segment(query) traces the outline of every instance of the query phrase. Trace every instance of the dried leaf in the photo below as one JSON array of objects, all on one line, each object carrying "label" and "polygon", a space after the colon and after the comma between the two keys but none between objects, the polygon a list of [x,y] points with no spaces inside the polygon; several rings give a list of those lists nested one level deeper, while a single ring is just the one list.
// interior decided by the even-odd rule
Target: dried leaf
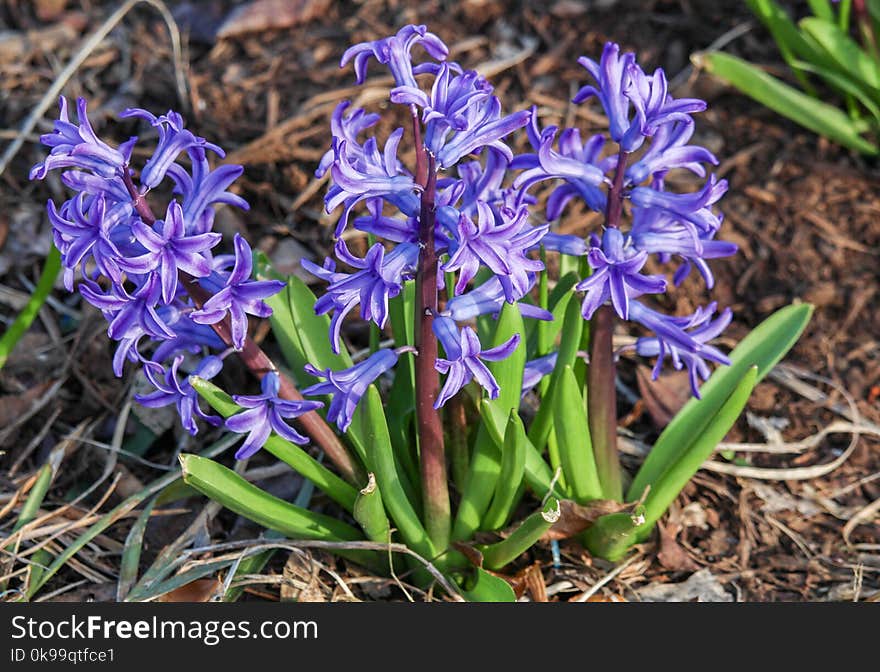
[{"label": "dried leaf", "polygon": [[671,571],[696,571],[699,567],[690,557],[677,541],[676,536],[681,530],[681,526],[677,524],[672,524],[664,525],[658,522],[657,526],[660,538],[660,550],[657,557],[661,565],[665,568]]},{"label": "dried leaf", "polygon": [[611,500],[598,500],[591,502],[587,505],[580,505],[570,500],[560,500],[560,517],[542,538],[543,540],[565,539],[575,536],[589,527],[600,517],[612,513],[616,513],[628,509],[629,505]]},{"label": "dried leaf", "polygon": [[467,558],[468,561],[478,568],[482,568],[484,559],[482,553],[472,546],[461,542],[453,542],[452,547]]},{"label": "dried leaf", "polygon": [[222,582],[217,578],[206,578],[196,580],[162,595],[156,600],[160,602],[187,602],[191,603],[206,602],[210,601],[213,596],[219,593],[222,589]]},{"label": "dried leaf", "polygon": [[644,366],[639,366],[636,371],[638,385],[644,404],[656,426],[661,429],[666,426],[692,396],[687,373],[683,371],[666,373],[656,380],[652,380],[651,368]]},{"label": "dried leaf", "polygon": [[11,425],[17,419],[24,415],[31,407],[47,390],[51,388],[55,381],[48,381],[32,387],[20,394],[13,394],[0,396],[0,427],[5,427]]},{"label": "dried leaf", "polygon": [[326,13],[330,6],[330,0],[256,0],[233,9],[216,34],[220,38],[235,37],[251,33],[290,28],[304,24]]}]

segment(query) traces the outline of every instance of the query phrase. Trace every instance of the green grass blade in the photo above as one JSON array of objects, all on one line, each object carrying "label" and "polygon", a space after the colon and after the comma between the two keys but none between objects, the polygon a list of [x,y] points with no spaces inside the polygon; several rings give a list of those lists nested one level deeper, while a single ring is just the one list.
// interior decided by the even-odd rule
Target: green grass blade
[{"label": "green grass blade", "polygon": [[127,535],[122,554],[117,589],[117,602],[123,601],[136,583],[144,539],[144,534],[156,501],[155,496],[143,509]]},{"label": "green grass blade", "polygon": [[38,283],[33,293],[25,306],[13,322],[0,338],[0,369],[2,369],[15,346],[31,325],[50,293],[61,267],[61,259],[59,251],[53,245],[48,255]]},{"label": "green grass blade", "polygon": [[572,368],[567,365],[561,375],[558,386],[555,391],[553,405],[554,428],[558,442],[562,469],[574,500],[582,504],[602,498],[602,490],[593,453],[584,400]]},{"label": "green grass blade", "polygon": [[730,354],[731,365],[718,367],[701,389],[702,399],[691,399],[663,431],[635,477],[627,495],[627,501],[635,501],[640,498],[646,486],[654,483],[663,472],[682,455],[686,453],[699,428],[707,426],[751,367],[758,366],[757,381],[763,379],[796,342],[807,325],[814,309],[810,304],[797,304],[782,308],[766,319],[746,336]]},{"label": "green grass blade", "polygon": [[[276,435],[271,435],[263,448],[290,466],[351,513],[358,493],[353,487],[325,467],[300,447]],[[192,375],[190,381],[193,387],[208,404],[224,417],[229,417],[242,410],[224,391],[212,383]]]},{"label": "green grass blade", "polygon": [[760,69],[741,59],[721,52],[713,52],[695,56],[695,61],[709,72],[727,81],[751,98],[806,128],[842,145],[868,155],[877,155],[878,147],[859,135],[857,127],[847,114],[835,107],[811,97],[778,80]]},{"label": "green grass blade", "polygon": [[[32,598],[47,581],[53,576],[77,553],[96,537],[108,528],[123,515],[132,510],[143,501],[150,497],[179,482],[181,478],[180,474],[176,471],[166,475],[152,483],[141,491],[130,496],[111,510],[64,548],[63,552],[58,555],[50,566],[41,575],[39,581],[34,581],[29,585],[26,595],[27,599]],[[213,444],[204,450],[201,454],[206,457],[214,457],[229,449],[232,445],[238,441],[239,437],[230,435]]]}]

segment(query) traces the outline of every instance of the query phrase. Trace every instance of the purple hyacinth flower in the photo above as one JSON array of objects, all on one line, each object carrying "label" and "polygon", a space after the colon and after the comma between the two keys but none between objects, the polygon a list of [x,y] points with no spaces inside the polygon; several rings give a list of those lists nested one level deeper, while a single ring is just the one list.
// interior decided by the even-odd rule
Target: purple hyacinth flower
[{"label": "purple hyacinth flower", "polygon": [[707,361],[729,365],[731,360],[716,348],[706,344],[711,340],[718,337],[732,320],[732,311],[727,307],[715,320],[711,319],[718,305],[714,302],[705,308],[700,308],[691,316],[684,318],[667,318],[668,321],[674,321],[674,329],[687,330],[686,335],[693,343],[684,345],[680,337],[668,338],[668,333],[658,333],[656,337],[640,338],[636,344],[636,352],[643,357],[658,357],[652,375],[655,380],[659,377],[663,361],[667,357],[671,358],[675,370],[687,368],[692,391],[695,397],[700,398],[699,387],[699,379],[708,380],[710,373]]},{"label": "purple hyacinth flower", "polygon": [[691,122],[690,115],[707,109],[705,101],[687,98],[675,99],[669,94],[665,72],[661,69],[657,69],[652,76],[648,76],[640,67],[634,64],[629,70],[629,81],[625,93],[632,103],[637,115],[636,122],[642,135],[653,136],[662,125],[683,121]]},{"label": "purple hyacinth flower", "polygon": [[379,151],[375,138],[369,138],[358,152],[353,153],[347,141],[335,143],[336,158],[330,169],[334,184],[325,197],[325,209],[328,214],[341,204],[345,204],[345,211],[336,229],[336,237],[340,236],[346,227],[350,211],[359,202],[366,199],[383,198],[396,206],[408,216],[417,216],[419,209],[419,200],[415,192],[416,186],[412,176],[404,172],[397,156],[397,149],[403,135],[403,129],[399,128],[387,139],[383,153]]},{"label": "purple hyacinth flower", "polygon": [[[348,148],[361,146],[357,138],[363,131],[376,125],[380,119],[380,115],[373,113],[367,113],[363,108],[355,108],[350,113],[345,114],[351,105],[351,101],[345,100],[338,104],[331,117],[331,137],[337,142],[345,141]],[[335,153],[333,147],[323,155],[315,172],[315,176],[320,178],[327,172],[335,159]]]},{"label": "purple hyacinth flower", "polygon": [[178,201],[171,201],[167,209],[165,219],[157,221],[152,228],[139,219],[132,224],[132,231],[136,239],[147,249],[147,253],[138,258],[152,261],[153,268],[160,278],[163,302],[170,303],[174,297],[178,286],[178,269],[196,277],[203,277],[211,274],[211,265],[206,253],[220,241],[222,237],[220,233],[206,233],[195,235],[187,235],[184,220],[183,211]]},{"label": "purple hyacinth flower", "polygon": [[55,121],[53,133],[41,135],[41,144],[52,148],[48,157],[42,162],[34,166],[30,172],[29,179],[43,179],[50,170],[69,167],[85,169],[107,178],[121,175],[124,167],[127,163],[133,146],[138,138],[133,137],[117,149],[112,148],[97,137],[87,116],[87,104],[84,98],[77,98],[78,126],[69,120],[67,99],[62,96],[59,100],[60,111],[59,119]]},{"label": "purple hyacinth flower", "polygon": [[529,134],[537,153],[517,156],[510,167],[517,169],[526,169],[514,180],[514,187],[525,190],[541,181],[557,178],[565,179],[565,184],[557,188],[548,199],[547,210],[547,219],[551,221],[558,218],[565,206],[573,197],[580,196],[590,208],[599,211],[605,209],[606,199],[602,187],[607,181],[605,173],[616,165],[616,157],[601,159],[599,155],[605,139],[600,135],[593,136],[586,144],[582,142],[577,129],[566,129],[560,136],[558,153],[553,148],[558,129],[552,126],[547,128],[538,137],[537,126],[530,128]]},{"label": "purple hyacinth flower", "polygon": [[332,400],[327,411],[327,420],[336,424],[340,431],[345,432],[351,424],[356,407],[371,384],[383,374],[393,368],[398,360],[398,355],[394,350],[382,349],[374,353],[367,359],[343,371],[321,370],[308,363],[305,367],[306,372],[313,376],[326,379],[325,382],[318,383],[301,391],[307,396],[332,395]]},{"label": "purple hyacinth flower", "polygon": [[711,206],[721,198],[727,189],[727,180],[718,180],[713,174],[703,188],[698,192],[683,194],[672,193],[649,187],[637,187],[631,190],[630,197],[635,205],[645,208],[653,208],[690,223],[703,232],[712,232],[717,231],[721,223],[720,217],[711,210]]},{"label": "purple hyacinth flower", "polygon": [[158,339],[173,338],[175,334],[162,320],[157,313],[156,308],[159,299],[160,289],[158,278],[154,275],[150,275],[141,287],[131,294],[121,286],[114,286],[109,294],[101,294],[97,286],[91,283],[83,283],[80,287],[80,292],[87,301],[107,314],[110,319],[108,334],[113,340],[120,340],[137,330],[142,330],[145,334]]},{"label": "purple hyacinth flower", "polygon": [[582,308],[582,313],[585,319],[590,319],[597,308],[610,299],[615,310],[622,319],[629,319],[630,298],[649,293],[663,293],[666,288],[666,280],[660,275],[642,275],[640,272],[647,260],[647,252],[635,250],[627,238],[617,228],[607,228],[600,243],[594,236],[593,245],[587,257],[593,273],[575,286],[576,290],[585,292]]},{"label": "purple hyacinth flower", "polygon": [[181,352],[198,353],[205,348],[216,351],[224,350],[226,345],[210,326],[195,323],[188,314],[182,313],[173,306],[162,306],[156,311],[161,320],[174,331],[174,338],[163,340],[152,354],[152,359],[156,362],[163,362],[171,356]]},{"label": "purple hyacinth flower", "polygon": [[527,208],[522,208],[516,213],[502,207],[497,221],[495,213],[487,203],[478,200],[476,207],[478,214],[478,224],[464,214],[460,216],[456,233],[456,248],[447,262],[442,265],[442,270],[449,272],[460,271],[455,290],[459,293],[463,292],[482,266],[486,266],[495,273],[504,288],[506,299],[511,303],[522,297],[528,290],[529,273],[543,270],[543,263],[526,257],[526,251],[540,241],[548,227],[530,227],[526,222],[528,215]]},{"label": "purple hyacinth flower", "polygon": [[513,159],[511,151],[501,140],[512,132],[528,124],[531,116],[531,111],[520,111],[502,118],[500,100],[491,94],[493,89],[487,80],[474,71],[468,71],[453,77],[449,64],[444,63],[440,67],[433,84],[430,101],[424,110],[423,119],[425,126],[425,145],[435,156],[439,167],[448,168],[456,164],[462,158],[478,149],[491,148],[499,152],[509,160]]},{"label": "purple hyacinth flower", "polygon": [[[449,317],[458,322],[464,322],[486,314],[499,314],[506,302],[505,291],[498,276],[493,276],[484,283],[464,294],[457,295],[448,301],[443,315]],[[552,321],[554,316],[549,311],[525,302],[521,301],[515,304],[524,318]],[[529,274],[528,285],[525,293],[531,290],[537,280],[535,274]]]},{"label": "purple hyacinth flower", "polygon": [[293,419],[324,406],[321,402],[306,400],[293,401],[280,398],[278,394],[280,384],[278,374],[271,370],[261,380],[261,395],[233,395],[233,402],[246,409],[226,419],[225,428],[237,433],[248,433],[247,438],[235,454],[236,459],[241,460],[251,457],[264,445],[272,431],[288,441],[298,444],[306,444],[309,440],[290,426],[285,420]]},{"label": "purple hyacinth flower", "polygon": [[599,64],[587,57],[581,57],[578,61],[590,74],[596,82],[596,86],[588,85],[581,88],[572,101],[579,104],[591,97],[596,97],[601,104],[609,120],[610,134],[613,140],[619,144],[624,151],[632,151],[638,147],[644,139],[640,132],[640,124],[631,122],[630,113],[630,98],[627,94],[630,87],[633,70],[637,69],[634,54],[628,52],[621,55],[619,45],[610,42],[605,45]]},{"label": "purple hyacinth flower", "polygon": [[361,308],[360,314],[363,319],[373,321],[379,328],[384,328],[388,317],[389,300],[399,294],[406,279],[414,274],[419,254],[419,245],[406,243],[398,245],[387,254],[382,244],[378,242],[370,248],[363,260],[350,253],[344,241],[340,238],[335,247],[336,256],[345,263],[360,270],[352,274],[338,273],[332,261],[321,268],[305,259],[301,261],[303,268],[330,283],[325,294],[319,298],[314,307],[315,313],[319,315],[334,312],[330,326],[330,338],[333,351],[339,354],[340,332],[344,317],[359,303]]},{"label": "purple hyacinth flower", "polygon": [[247,335],[248,314],[260,317],[269,317],[273,312],[262,300],[277,293],[285,287],[283,282],[273,280],[265,281],[250,281],[253,261],[251,248],[240,234],[236,234],[234,239],[235,261],[233,269],[225,279],[223,287],[212,296],[203,306],[201,310],[193,312],[191,316],[194,321],[201,324],[214,324],[221,321],[229,312],[233,345],[237,349],[242,349]]},{"label": "purple hyacinth flower", "polygon": [[[175,404],[184,429],[192,435],[197,435],[198,429],[194,415],[214,426],[220,426],[222,420],[219,416],[207,414],[200,409],[198,394],[189,382],[189,376],[185,376],[182,383],[178,376],[179,368],[183,361],[183,356],[178,356],[164,373],[164,381],[157,378],[153,366],[144,366],[144,373],[156,389],[153,393],[142,395],[135,395],[135,400],[142,405],[151,408],[157,408]],[[207,380],[216,376],[222,369],[223,364],[221,358],[209,356],[203,359],[191,374]]]},{"label": "purple hyacinth flower", "polygon": [[161,183],[169,169],[175,162],[180,153],[196,147],[213,151],[222,158],[226,153],[219,147],[194,134],[185,128],[184,121],[180,114],[172,111],[158,117],[143,109],[130,108],[123,111],[119,116],[123,118],[139,118],[145,120],[158,129],[159,137],[158,145],[151,157],[146,163],[140,177],[141,183],[150,190]]},{"label": "purple hyacinth flower", "polygon": [[193,146],[187,151],[191,161],[191,170],[187,171],[174,162],[169,168],[167,174],[175,182],[175,192],[181,195],[184,220],[188,234],[201,234],[211,230],[213,219],[213,211],[210,206],[217,204],[225,204],[247,210],[251,207],[245,199],[228,191],[228,187],[243,173],[243,166],[226,163],[211,171],[204,149],[199,146]]},{"label": "purple hyacinth flower", "polygon": [[435,410],[440,408],[463,387],[474,379],[487,391],[490,399],[497,398],[501,388],[492,374],[481,360],[500,361],[510,356],[519,345],[520,335],[516,334],[503,344],[490,349],[484,350],[475,331],[467,326],[459,329],[454,320],[439,315],[433,322],[433,330],[445,352],[446,358],[438,358],[435,363],[435,369],[443,374],[447,374],[446,380],[434,405]]},{"label": "purple hyacinth flower", "polygon": [[552,373],[556,365],[558,357],[558,352],[553,352],[548,354],[526,362],[523,375],[522,390],[522,395],[524,395],[537,385],[546,376]]},{"label": "purple hyacinth flower", "polygon": [[[150,261],[128,257],[119,249],[114,236],[115,229],[120,226],[125,228],[125,234],[129,236],[127,221],[131,209],[115,207],[108,210],[106,201],[103,195],[93,198],[88,206],[85,194],[78,194],[75,198],[64,203],[59,212],[52,201],[47,202],[47,212],[52,225],[56,245],[63,256],[64,265],[70,272],[78,266],[84,267],[89,258],[93,259],[99,273],[111,279],[116,286],[123,283],[123,271],[142,274],[150,271]],[[73,272],[65,274],[65,286],[72,291]]]},{"label": "purple hyacinth flower", "polygon": [[703,177],[706,173],[703,163],[718,165],[718,159],[704,147],[687,144],[693,134],[695,126],[689,118],[684,122],[663,125],[658,129],[648,150],[639,157],[638,161],[628,166],[626,172],[626,178],[629,183],[636,185],[655,175],[662,174],[676,168],[683,168]]},{"label": "purple hyacinth flower", "polygon": [[346,50],[339,65],[343,67],[353,59],[358,85],[365,81],[368,60],[373,56],[380,63],[388,66],[397,86],[391,92],[392,103],[413,104],[423,107],[428,103],[427,96],[418,86],[414,75],[423,72],[434,72],[437,66],[431,63],[413,66],[411,59],[412,48],[417,44],[423,47],[430,57],[438,61],[444,61],[448,54],[448,48],[435,34],[428,32],[425,25],[409,25],[400,29],[395,36],[355,45]]},{"label": "purple hyacinth flower", "polygon": [[587,254],[589,249],[584,239],[579,236],[571,234],[560,234],[552,232],[547,232],[536,245],[531,248],[533,250],[542,247],[547,250],[557,252],[571,256],[583,256]]}]

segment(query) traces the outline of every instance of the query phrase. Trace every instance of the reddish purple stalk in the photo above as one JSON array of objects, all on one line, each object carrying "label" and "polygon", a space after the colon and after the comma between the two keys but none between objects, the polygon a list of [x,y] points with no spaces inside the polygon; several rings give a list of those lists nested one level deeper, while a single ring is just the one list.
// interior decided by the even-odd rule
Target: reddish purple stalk
[{"label": "reddish purple stalk", "polygon": [[[352,484],[360,487],[367,481],[361,470],[325,420],[315,410],[304,414],[297,419],[305,431],[324,452],[346,480]],[[296,401],[304,399],[291,379],[276,367],[274,363],[248,335],[242,349],[236,353],[246,367],[260,380],[270,371],[277,372],[280,381],[279,397]],[[124,180],[127,189],[132,198],[133,206],[145,223],[151,225],[157,220],[144,197],[138,190],[131,176],[126,169]],[[197,308],[201,308],[210,297],[210,293],[200,286],[197,279],[180,270],[178,276],[181,284],[193,300]],[[228,316],[211,327],[228,347],[232,347],[232,336],[230,322]]]},{"label": "reddish purple stalk", "polygon": [[[587,399],[590,435],[598,474],[605,499],[621,500],[623,495],[621,473],[617,449],[616,374],[613,346],[613,333],[616,320],[614,310],[611,306],[605,305],[598,308],[591,319],[590,330],[590,361],[587,380]],[[623,186],[628,154],[621,150],[611,188],[609,189],[605,225],[610,228],[618,228],[623,210]]]},{"label": "reddish purple stalk", "polygon": [[422,144],[418,116],[413,114],[414,139],[416,146],[416,180],[422,187],[419,238],[420,249],[416,279],[415,383],[417,428],[426,530],[436,549],[444,549],[448,546],[451,526],[451,517],[443,429],[439,412],[434,408],[439,392],[440,383],[435,364],[438,354],[438,343],[432,329],[434,317],[438,308],[438,259],[435,249],[435,227],[436,169],[434,158]]}]

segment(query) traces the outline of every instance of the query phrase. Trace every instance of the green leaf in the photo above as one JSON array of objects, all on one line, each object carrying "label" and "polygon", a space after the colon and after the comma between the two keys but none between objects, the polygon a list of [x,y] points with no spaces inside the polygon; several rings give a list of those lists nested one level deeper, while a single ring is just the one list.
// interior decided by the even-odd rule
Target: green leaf
[{"label": "green leaf", "polygon": [[15,346],[33,322],[50,293],[61,267],[61,258],[60,253],[53,244],[48,255],[38,283],[33,293],[25,306],[13,322],[0,338],[0,369],[2,369]]},{"label": "green leaf", "polygon": [[555,391],[553,405],[554,428],[558,442],[562,469],[574,499],[581,504],[602,498],[602,490],[593,453],[584,400],[571,366],[566,366],[561,375],[558,386]]},{"label": "green leaf", "polygon": [[807,0],[813,13],[815,16],[828,21],[835,21],[835,14],[833,9],[829,0]]},{"label": "green leaf", "polygon": [[307,362],[318,368],[338,370],[350,367],[353,363],[344,346],[340,348],[340,354],[333,353],[330,343],[330,318],[326,315],[316,315],[314,311],[316,297],[304,282],[294,274],[286,278],[274,272],[263,255],[257,256],[257,279],[280,279],[287,282],[286,289],[264,301],[273,309],[273,315],[269,318],[275,335],[298,384],[302,385],[313,380],[302,371]]},{"label": "green leaf", "polygon": [[[290,466],[351,513],[358,493],[353,487],[325,467],[299,446],[288,441],[273,433],[264,445],[264,449]],[[190,384],[207,403],[225,418],[234,415],[243,409],[233,402],[230,396],[214,384],[196,376],[190,376]]]},{"label": "green leaf", "polygon": [[[374,473],[385,507],[407,546],[426,558],[434,558],[436,552],[402,484],[378,390],[371,384],[361,402],[364,410],[361,420],[366,440],[367,460],[368,468]],[[353,422],[358,422],[357,416]]]},{"label": "green leaf", "polygon": [[[501,455],[497,446],[490,439],[484,421],[478,429],[471,462],[453,527],[452,538],[457,541],[468,539],[482,524],[497,484],[501,469]],[[527,345],[521,339],[517,347],[509,357],[499,362],[489,362],[488,367],[493,374],[500,387],[499,397],[490,401],[506,417],[511,410],[519,408]],[[490,348],[501,345],[514,335],[523,333],[523,321],[517,305],[505,304],[496,325]]]},{"label": "green leaf", "polygon": [[[526,435],[525,440],[525,452],[524,477],[527,484],[539,498],[543,498],[551,489],[552,477],[552,471]],[[491,439],[499,449],[503,445],[505,433],[504,416],[503,412],[491,403],[489,399],[484,399],[481,405],[482,418]]]},{"label": "green leaf", "polygon": [[856,126],[846,113],[835,107],[815,99],[778,80],[760,69],[741,59],[721,52],[713,52],[701,55],[695,60],[704,66],[707,71],[727,81],[744,93],[765,106],[807,128],[844,146],[869,155],[877,155],[878,148],[860,135]]},{"label": "green leaf", "polygon": [[846,76],[835,70],[827,69],[821,66],[807,63],[802,61],[798,61],[802,70],[814,73],[826,80],[829,85],[843,93],[848,94],[856,98],[874,118],[877,123],[880,124],[880,106],[871,98],[866,89]]},{"label": "green leaf", "polygon": [[565,311],[565,315],[562,324],[562,333],[557,362],[551,375],[546,394],[542,399],[539,409],[528,431],[528,436],[533,445],[540,451],[546,446],[553,424],[554,392],[566,366],[573,366],[576,360],[584,328],[584,322],[581,312],[581,307],[577,301],[569,301]]},{"label": "green leaf", "polygon": [[845,32],[835,22],[814,18],[805,18],[799,24],[804,31],[817,42],[842,70],[847,75],[876,91],[880,91],[880,65],[875,61]]},{"label": "green leaf", "polygon": [[527,440],[523,424],[516,410],[511,409],[502,445],[501,469],[490,508],[484,517],[482,525],[482,529],[493,530],[499,529],[506,524],[516,504],[516,497],[523,479],[525,464],[526,445]]},{"label": "green leaf", "polygon": [[560,503],[552,497],[541,511],[537,511],[526,518],[508,537],[494,544],[477,547],[483,557],[483,565],[489,569],[498,570],[514,560],[536,543],[550,528],[559,517]]},{"label": "green leaf", "polygon": [[757,382],[758,376],[758,366],[752,366],[746,372],[718,410],[701,425],[694,424],[689,427],[693,438],[678,458],[668,464],[665,470],[655,478],[644,504],[645,522],[640,528],[649,530],[662,515],[697,471],[711,455],[715,448],[730,430],[743,410]]},{"label": "green leaf", "polygon": [[386,543],[390,542],[390,527],[379,489],[375,481],[375,476],[372,476],[369,483],[359,493],[354,507],[353,516],[364,531],[369,539],[376,542]]},{"label": "green leaf", "polygon": [[819,63],[827,59],[813,43],[808,41],[783,9],[774,0],[746,0],[747,4],[755,15],[761,20],[771,33],[784,59],[792,68],[793,72],[806,91],[811,95],[815,96],[815,92],[804,73],[797,67],[796,60],[801,59],[813,63]]},{"label": "green leaf", "polygon": [[523,319],[516,304],[505,303],[501,311],[490,347],[497,347],[509,341],[512,337],[519,336],[520,342],[512,354],[500,361],[494,362],[487,362],[487,366],[495,378],[500,388],[499,395],[496,400],[497,406],[506,411],[519,408],[522,389],[522,383],[526,357],[526,345],[523,339],[524,328]]},{"label": "green leaf", "polygon": [[472,602],[516,602],[515,593],[508,582],[481,569],[475,568],[474,576],[467,589],[462,588],[462,593],[466,599]]},{"label": "green leaf", "polygon": [[757,366],[757,382],[763,379],[796,342],[807,325],[814,309],[810,304],[797,304],[782,308],[766,319],[745,337],[730,354],[731,365],[718,367],[701,389],[702,399],[691,399],[663,431],[635,477],[627,495],[627,501],[638,501],[647,485],[655,483],[661,474],[682,455],[686,453],[690,444],[694,441],[697,428],[705,427],[727,401],[734,390],[752,366]]},{"label": "green leaf", "polygon": [[313,539],[329,541],[351,541],[363,539],[363,535],[353,527],[333,517],[321,514],[293,505],[258,488],[230,469],[210,459],[191,454],[181,454],[180,461],[184,481],[206,496],[234,512],[267,528],[275,530],[295,539]]}]

